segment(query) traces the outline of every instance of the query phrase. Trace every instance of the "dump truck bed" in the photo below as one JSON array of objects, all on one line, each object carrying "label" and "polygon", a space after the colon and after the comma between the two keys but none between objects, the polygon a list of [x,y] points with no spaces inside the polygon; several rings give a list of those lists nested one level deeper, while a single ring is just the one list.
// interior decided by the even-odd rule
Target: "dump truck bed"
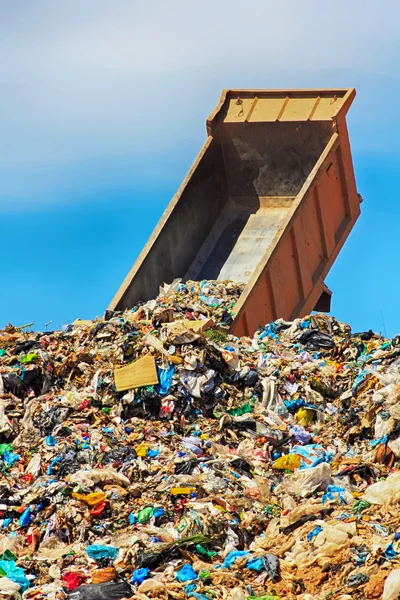
[{"label": "dump truck bed", "polygon": [[184,280],[227,279],[247,284],[237,305],[232,331],[238,335],[250,334],[258,325],[280,317],[290,319],[307,314],[316,309],[329,310],[330,294],[323,281],[360,212],[345,118],[355,94],[353,89],[333,90],[225,90],[216,109],[207,121],[207,140],[177,193],[171,201],[154,232],[110,305],[112,310],[130,308],[138,301],[155,298],[160,284],[180,277]]},{"label": "dump truck bed", "polygon": [[265,203],[260,206],[250,208],[232,200],[228,201],[221,213],[184,279],[198,280],[207,279],[224,280],[229,279],[241,283],[247,283],[256,268],[260,258],[266,248],[270,246],[285,220],[291,206],[277,198],[276,202]]}]

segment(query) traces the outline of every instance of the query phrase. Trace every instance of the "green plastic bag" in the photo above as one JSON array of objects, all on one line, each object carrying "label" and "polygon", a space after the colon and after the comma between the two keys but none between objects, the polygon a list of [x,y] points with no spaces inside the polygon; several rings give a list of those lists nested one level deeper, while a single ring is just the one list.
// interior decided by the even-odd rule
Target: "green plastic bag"
[{"label": "green plastic bag", "polygon": [[137,513],[136,518],[138,522],[142,524],[146,523],[150,520],[153,515],[155,510],[154,507],[146,507]]}]

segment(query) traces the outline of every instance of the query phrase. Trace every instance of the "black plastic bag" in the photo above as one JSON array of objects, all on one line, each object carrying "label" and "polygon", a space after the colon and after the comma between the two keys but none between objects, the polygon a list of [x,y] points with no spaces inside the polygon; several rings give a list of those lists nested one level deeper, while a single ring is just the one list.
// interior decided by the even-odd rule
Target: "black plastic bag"
[{"label": "black plastic bag", "polygon": [[87,584],[79,586],[68,594],[68,600],[120,600],[132,597],[133,593],[132,589],[126,582],[105,582],[107,583],[93,584]]},{"label": "black plastic bag", "polygon": [[308,348],[317,350],[320,349],[331,349],[335,347],[334,339],[328,334],[317,329],[313,329],[305,332],[302,334],[299,340],[301,344],[305,345]]},{"label": "black plastic bag", "polygon": [[105,454],[102,462],[107,465],[111,463],[119,462],[121,463],[130,462],[134,460],[137,456],[136,452],[133,447],[127,446],[121,446],[120,448],[116,448]]},{"label": "black plastic bag", "polygon": [[360,339],[364,341],[368,341],[371,340],[374,335],[375,335],[373,331],[371,330],[368,331],[355,333],[351,334],[353,338],[354,337],[359,337]]},{"label": "black plastic bag", "polygon": [[239,473],[249,477],[252,478],[251,469],[251,467],[249,463],[245,460],[240,458],[234,460],[230,463],[233,468]]},{"label": "black plastic bag", "polygon": [[293,523],[286,527],[280,529],[281,533],[286,535],[293,532],[298,528],[305,523],[314,521],[322,518],[327,515],[329,515],[333,512],[334,508],[330,507],[322,510],[317,514],[306,515],[301,517]]},{"label": "black plastic bag", "polygon": [[5,392],[10,392],[19,398],[23,397],[24,393],[28,388],[33,387],[36,393],[40,392],[42,385],[42,372],[40,367],[36,367],[25,370],[22,377],[16,373],[7,373],[2,375]]},{"label": "black plastic bag", "polygon": [[34,349],[40,349],[41,345],[39,341],[31,340],[26,340],[16,344],[16,345],[13,349],[13,354],[16,355],[23,353],[25,353]]},{"label": "black plastic bag", "polygon": [[232,321],[233,323],[233,318],[231,315],[228,311],[224,310],[220,318],[220,323],[227,325],[231,325]]},{"label": "black plastic bag", "polygon": [[351,573],[347,580],[347,585],[355,588],[368,582],[369,581],[369,577],[367,574],[358,572],[358,573]]},{"label": "black plastic bag", "polygon": [[257,383],[259,378],[259,376],[257,372],[253,370],[251,370],[243,377],[243,382],[246,386],[250,387],[254,387]]},{"label": "black plastic bag", "polygon": [[164,552],[140,552],[136,560],[135,568],[139,569],[140,568],[146,568],[153,569],[162,563],[165,557]]},{"label": "black plastic bag", "polygon": [[181,462],[176,464],[175,467],[175,474],[182,474],[189,475],[197,465],[197,461],[196,459],[192,459],[192,460]]},{"label": "black plastic bag", "polygon": [[273,582],[277,582],[279,579],[279,559],[275,555],[267,553],[263,558],[265,567],[269,577]]},{"label": "black plastic bag", "polygon": [[253,419],[245,415],[241,417],[237,417],[229,423],[228,427],[234,429],[241,431],[245,431],[247,430],[255,432],[257,428],[257,422]]},{"label": "black plastic bag", "polygon": [[105,321],[109,321],[111,318],[119,316],[123,314],[122,311],[115,311],[107,309],[106,310],[104,314],[104,319]]}]

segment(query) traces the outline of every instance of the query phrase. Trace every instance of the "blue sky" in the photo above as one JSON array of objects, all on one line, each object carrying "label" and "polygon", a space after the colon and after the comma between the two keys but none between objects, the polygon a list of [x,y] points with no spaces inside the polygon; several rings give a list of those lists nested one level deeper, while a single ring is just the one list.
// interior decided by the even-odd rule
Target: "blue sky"
[{"label": "blue sky", "polygon": [[398,108],[399,4],[393,0],[378,3],[373,0],[339,0],[334,6],[314,0],[246,0],[203,0],[199,4],[180,0],[136,2],[132,0],[21,0],[17,3],[0,0],[0,138],[0,223],[2,259],[0,265],[0,326],[10,321],[17,325],[32,321],[38,329],[51,319],[55,327],[79,317],[90,318],[103,313],[205,140],[205,119],[217,103],[222,87],[357,87],[357,96],[347,116],[358,188],[364,199],[362,214],[326,281],[333,292],[333,315],[351,324],[354,330],[372,329],[392,335],[400,331],[398,259],[400,206],[397,189],[400,160],[398,149],[400,118]]}]

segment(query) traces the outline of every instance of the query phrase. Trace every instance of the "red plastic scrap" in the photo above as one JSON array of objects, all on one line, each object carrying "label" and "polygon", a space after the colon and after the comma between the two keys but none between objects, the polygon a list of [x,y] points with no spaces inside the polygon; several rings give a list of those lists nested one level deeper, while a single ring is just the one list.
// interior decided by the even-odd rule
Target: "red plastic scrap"
[{"label": "red plastic scrap", "polygon": [[83,578],[81,574],[77,572],[66,572],[62,577],[62,581],[63,581],[65,586],[69,591],[73,590],[79,586],[82,582]]}]

